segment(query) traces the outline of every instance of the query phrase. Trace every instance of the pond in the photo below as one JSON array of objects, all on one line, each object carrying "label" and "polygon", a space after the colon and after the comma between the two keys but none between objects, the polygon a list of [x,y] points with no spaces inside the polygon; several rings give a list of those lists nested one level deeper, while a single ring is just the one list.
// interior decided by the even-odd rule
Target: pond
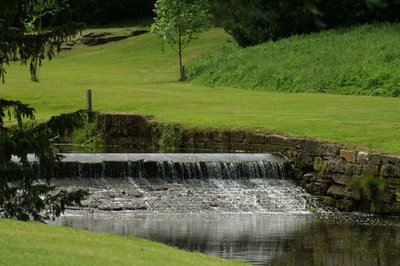
[{"label": "pond", "polygon": [[178,213],[138,211],[102,212],[89,213],[82,211],[70,211],[55,223],[57,224],[91,231],[138,237],[160,242],[189,251],[196,251],[229,259],[239,260],[260,265],[400,265],[400,225],[398,217],[384,217],[362,214],[322,213],[222,213],[216,212]]},{"label": "pond", "polygon": [[196,251],[228,259],[239,260],[253,264],[270,265],[400,265],[400,217],[351,213],[343,213],[321,206],[317,198],[309,194],[290,178],[290,167],[282,157],[276,155],[260,154],[81,154],[65,156],[63,168],[59,169],[59,178],[53,179],[51,184],[69,189],[83,188],[89,191],[90,195],[81,208],[68,210],[65,215],[52,223],[92,231],[149,239],[190,251]]}]

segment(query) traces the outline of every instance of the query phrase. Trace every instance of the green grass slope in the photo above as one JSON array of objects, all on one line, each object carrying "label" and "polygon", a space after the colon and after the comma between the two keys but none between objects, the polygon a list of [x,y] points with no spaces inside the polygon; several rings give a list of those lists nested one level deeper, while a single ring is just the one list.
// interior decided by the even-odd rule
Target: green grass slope
[{"label": "green grass slope", "polygon": [[0,265],[101,265],[245,265],[244,263],[233,261],[229,261],[197,253],[186,252],[166,245],[132,237],[122,237],[114,235],[102,234],[56,226],[51,226],[42,224],[23,222],[12,220],[0,219]]},{"label": "green grass slope", "polygon": [[197,84],[203,84],[209,86],[225,86],[246,89],[254,89],[266,91],[297,92],[313,92],[343,94],[349,95],[400,96],[400,24],[385,24],[365,25],[346,29],[332,30],[314,34],[301,36],[296,36],[281,40],[243,49],[239,48],[222,49],[200,57],[188,70],[189,77]]},{"label": "green grass slope", "polygon": [[[0,98],[17,99],[30,104],[37,109],[37,119],[44,120],[53,115],[85,108],[85,90],[93,89],[93,106],[94,110],[131,112],[155,115],[158,120],[202,127],[237,127],[274,130],[294,135],[342,141],[347,143],[365,145],[377,150],[400,154],[400,98],[361,96],[350,96],[309,93],[295,94],[245,90],[226,87],[211,87],[197,84],[177,82],[178,76],[178,63],[177,56],[171,49],[161,52],[161,42],[150,33],[118,42],[94,47],[79,47],[71,51],[61,53],[52,63],[45,62],[40,69],[40,83],[31,83],[28,68],[17,63],[7,67],[6,83],[0,85]],[[199,56],[211,50],[225,46],[234,46],[222,29],[212,29],[188,47],[185,53],[185,64],[189,64]]]}]

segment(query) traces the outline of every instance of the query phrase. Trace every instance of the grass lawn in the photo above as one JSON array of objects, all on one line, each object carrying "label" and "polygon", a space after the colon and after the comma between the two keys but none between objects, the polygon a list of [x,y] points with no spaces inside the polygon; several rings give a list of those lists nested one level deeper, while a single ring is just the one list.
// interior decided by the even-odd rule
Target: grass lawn
[{"label": "grass lawn", "polygon": [[233,261],[229,261],[214,257],[208,256],[198,253],[186,252],[166,245],[132,237],[125,237],[96,233],[64,227],[41,224],[29,222],[22,222],[14,220],[0,219],[0,265],[104,265],[245,265],[244,263]]},{"label": "grass lawn", "polygon": [[[400,98],[364,96],[350,96],[304,93],[300,94],[244,90],[225,87],[211,87],[195,84],[178,82],[178,64],[177,55],[166,47],[165,53],[161,52],[161,42],[150,33],[118,42],[94,47],[80,47],[68,52],[64,52],[50,63],[45,62],[40,69],[40,83],[31,83],[28,68],[17,63],[7,67],[6,84],[0,84],[0,98],[17,99],[30,104],[37,109],[37,119],[44,120],[53,115],[85,108],[85,92],[88,88],[93,90],[94,109],[105,111],[123,111],[155,115],[158,120],[181,123],[192,126],[209,127],[237,127],[277,131],[286,134],[334,140],[350,144],[365,145],[376,151],[383,151],[400,155]],[[235,46],[231,39],[220,29],[212,29],[187,48],[185,56],[187,65],[204,52],[224,46]]]},{"label": "grass lawn", "polygon": [[297,35],[274,42],[269,42],[244,49],[236,47],[225,49],[219,49],[200,57],[188,70],[188,76],[197,83],[210,86],[226,86],[253,90],[291,92],[310,92],[329,93],[349,95],[400,96],[400,36],[400,23],[380,23],[378,24],[357,26],[320,32],[307,35]]}]

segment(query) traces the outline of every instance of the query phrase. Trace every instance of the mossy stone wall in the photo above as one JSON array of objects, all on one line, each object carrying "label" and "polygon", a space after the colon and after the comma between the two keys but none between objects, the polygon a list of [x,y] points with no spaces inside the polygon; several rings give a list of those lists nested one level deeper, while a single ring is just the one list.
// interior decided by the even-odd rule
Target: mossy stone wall
[{"label": "mossy stone wall", "polygon": [[400,214],[400,157],[347,149],[338,144],[303,138],[295,138],[271,134],[264,132],[256,132],[234,129],[205,129],[187,128],[178,124],[170,124],[151,121],[152,117],[128,114],[99,113],[97,129],[103,137],[105,144],[114,145],[122,145],[140,148],[158,148],[164,151],[189,150],[223,152],[231,152],[235,151],[280,153],[286,156],[292,163],[296,181],[309,192],[318,196],[327,205],[332,206],[344,211],[361,211],[366,212]]}]

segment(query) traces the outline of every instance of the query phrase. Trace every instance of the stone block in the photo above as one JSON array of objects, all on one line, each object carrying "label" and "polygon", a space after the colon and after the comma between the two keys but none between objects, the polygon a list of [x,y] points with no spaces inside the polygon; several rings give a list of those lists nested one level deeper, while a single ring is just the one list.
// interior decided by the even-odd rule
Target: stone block
[{"label": "stone block", "polygon": [[333,207],[336,207],[336,200],[333,198],[328,196],[324,196],[320,198],[322,199],[322,200],[325,205]]},{"label": "stone block", "polygon": [[233,149],[236,151],[247,151],[249,150],[249,146],[251,145],[240,143],[234,143],[233,145]]},{"label": "stone block", "polygon": [[373,153],[374,154],[369,154],[369,164],[376,165],[380,165],[381,163],[381,154]]},{"label": "stone block", "polygon": [[277,135],[268,135],[266,136],[265,137],[265,143],[272,145],[283,146],[289,147],[291,146],[290,141],[290,139],[286,137]]},{"label": "stone block", "polygon": [[382,158],[381,159],[382,163],[400,164],[400,157],[392,156],[384,155],[380,157]]},{"label": "stone block", "polygon": [[231,151],[235,149],[233,149],[234,145],[233,147],[234,144],[230,142],[221,142],[220,145],[221,148],[222,146],[222,150],[221,151],[225,152],[227,151]]},{"label": "stone block", "polygon": [[327,195],[332,197],[336,199],[340,198],[344,198],[346,194],[346,187],[340,185],[334,184],[330,186],[327,192]]},{"label": "stone block", "polygon": [[111,139],[117,137],[128,137],[133,136],[138,137],[151,136],[151,132],[152,130],[147,120],[143,116],[137,115],[128,114],[110,113],[100,113],[98,117],[98,129],[103,133],[106,140]]},{"label": "stone block", "polygon": [[194,134],[195,136],[194,132],[189,131],[191,132],[186,132],[185,137],[185,142],[190,143],[194,143],[195,141]]},{"label": "stone block", "polygon": [[355,200],[361,200],[363,198],[363,194],[361,190],[362,189],[357,188],[359,189],[356,188],[354,189],[352,189],[350,193],[350,198],[354,199]]},{"label": "stone block", "polygon": [[313,182],[317,180],[317,173],[315,172],[310,172],[312,173],[307,173],[303,175],[303,180],[307,182]]},{"label": "stone block", "polygon": [[319,148],[318,150],[320,154],[328,156],[332,156],[334,157],[338,155],[340,150],[340,146],[335,144],[321,143],[320,142]]},{"label": "stone block", "polygon": [[305,143],[306,139],[298,138],[293,138],[292,140],[291,138],[291,143],[293,148],[300,149],[304,149],[305,145]]},{"label": "stone block", "polygon": [[400,202],[394,202],[386,204],[385,205],[385,209],[387,213],[400,213]]},{"label": "stone block", "polygon": [[325,183],[313,182],[311,182],[309,188],[309,192],[315,195],[326,195],[329,185]]},{"label": "stone block", "polygon": [[395,177],[399,177],[400,179],[400,165],[395,165],[394,168],[394,175]]},{"label": "stone block", "polygon": [[354,201],[350,199],[342,199],[340,200],[336,200],[336,208],[343,211],[352,211],[354,206]]},{"label": "stone block", "polygon": [[390,184],[395,185],[399,185],[400,187],[400,177],[392,177],[394,178],[389,178],[387,179],[389,184],[390,186]]},{"label": "stone block", "polygon": [[357,159],[357,152],[353,150],[345,150],[341,149],[340,152],[340,157],[344,159],[347,162],[352,163],[356,163]]},{"label": "stone block", "polygon": [[210,142],[211,140],[211,136],[205,133],[201,132],[196,132],[193,137],[194,138],[194,142]]},{"label": "stone block", "polygon": [[358,204],[358,209],[357,209],[358,211],[367,212],[371,212],[371,202],[366,200],[362,200],[357,202]]},{"label": "stone block", "polygon": [[372,202],[371,203],[369,212],[382,214],[386,212],[386,206],[388,205],[383,202],[379,201],[374,201]]},{"label": "stone block", "polygon": [[342,185],[347,185],[350,179],[350,178],[342,174],[334,174],[330,176],[332,177],[331,178],[334,183]]},{"label": "stone block", "polygon": [[350,176],[354,175],[354,171],[353,164],[345,164],[344,167],[344,173],[346,176]]},{"label": "stone block", "polygon": [[284,147],[280,146],[277,146],[266,144],[261,145],[263,146],[263,150],[266,152],[276,152],[285,153],[285,151]]},{"label": "stone block", "polygon": [[389,177],[394,177],[394,165],[390,163],[385,162],[385,163],[382,164],[380,174],[382,175],[380,176]]},{"label": "stone block", "polygon": [[230,140],[232,142],[238,143],[242,143],[243,142],[246,135],[247,134],[243,131],[235,130],[233,131],[231,131],[231,135]]},{"label": "stone block", "polygon": [[363,165],[362,167],[362,171],[363,175],[367,176],[368,175],[378,176],[379,174],[379,167],[375,165]]},{"label": "stone block", "polygon": [[378,201],[389,203],[394,201],[396,197],[393,191],[387,189],[385,190],[377,190],[375,194],[375,200]]},{"label": "stone block", "polygon": [[357,155],[357,163],[362,165],[366,165],[367,164],[369,159],[368,152],[360,151]]},{"label": "stone block", "polygon": [[229,141],[229,134],[227,138],[223,139],[222,132],[217,131],[213,131],[209,133],[211,134],[210,135],[211,141],[219,143],[220,142],[225,142]]},{"label": "stone block", "polygon": [[357,164],[356,164],[354,165],[353,166],[353,175],[361,175],[362,171],[362,166]]},{"label": "stone block", "polygon": [[388,188],[398,190],[396,191],[400,192],[400,184],[390,183],[388,183]]},{"label": "stone block", "polygon": [[202,150],[206,150],[208,147],[207,143],[203,142],[193,142],[191,146],[192,147],[195,149]]},{"label": "stone block", "polygon": [[313,169],[313,157],[305,153],[299,153],[295,155],[294,162],[295,166],[300,168],[307,169]]},{"label": "stone block", "polygon": [[319,154],[319,142],[314,140],[305,140],[304,143],[304,150],[309,153],[314,154]]},{"label": "stone block", "polygon": [[252,133],[247,133],[244,139],[244,143],[247,144],[265,144],[265,135]]},{"label": "stone block", "polygon": [[322,173],[319,173],[317,176],[317,180],[315,181],[322,183],[331,184],[332,182],[332,180],[330,176]]},{"label": "stone block", "polygon": [[261,144],[248,144],[247,147],[246,151],[262,152],[264,151],[265,147]]},{"label": "stone block", "polygon": [[343,173],[344,173],[344,166],[342,162],[338,160],[329,160],[327,163],[326,167],[326,171],[328,172]]}]

